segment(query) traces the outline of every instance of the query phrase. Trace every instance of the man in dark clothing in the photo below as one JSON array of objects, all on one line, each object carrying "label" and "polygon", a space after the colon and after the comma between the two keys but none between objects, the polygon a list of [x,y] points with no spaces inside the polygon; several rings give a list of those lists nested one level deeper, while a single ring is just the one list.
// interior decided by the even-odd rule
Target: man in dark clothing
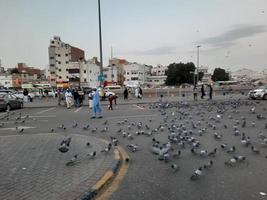
[{"label": "man in dark clothing", "polygon": [[80,107],[80,100],[79,96],[78,91],[76,88],[73,92],[73,96],[75,105],[75,107]]},{"label": "man in dark clothing", "polygon": [[201,89],[201,99],[203,99],[205,95],[204,84],[202,84]]},{"label": "man in dark clothing", "polygon": [[209,99],[212,100],[212,97],[213,89],[211,85],[209,85]]},{"label": "man in dark clothing", "polygon": [[124,94],[124,100],[128,100],[128,93],[129,95],[127,87],[125,87]]}]

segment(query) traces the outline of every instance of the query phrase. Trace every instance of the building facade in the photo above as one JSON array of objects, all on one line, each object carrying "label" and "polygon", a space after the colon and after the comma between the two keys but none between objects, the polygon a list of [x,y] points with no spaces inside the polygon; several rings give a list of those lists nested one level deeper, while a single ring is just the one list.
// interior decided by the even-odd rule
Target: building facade
[{"label": "building facade", "polygon": [[[49,58],[49,77],[50,83],[52,87],[56,87],[58,82],[60,84],[67,82],[69,82],[69,75],[68,68],[73,69],[74,66],[75,68],[75,62],[80,62],[84,60],[85,60],[85,56],[84,51],[76,47],[74,47],[68,44],[61,41],[60,37],[54,35],[53,39],[50,40],[50,44],[48,48]],[[70,74],[75,74],[75,72],[74,72]]]}]

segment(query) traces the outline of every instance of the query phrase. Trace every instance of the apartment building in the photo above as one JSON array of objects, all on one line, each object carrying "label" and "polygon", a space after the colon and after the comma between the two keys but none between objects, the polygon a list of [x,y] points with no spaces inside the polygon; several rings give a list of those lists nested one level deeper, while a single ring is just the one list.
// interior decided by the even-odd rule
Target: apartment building
[{"label": "apartment building", "polygon": [[[85,56],[84,51],[76,47],[74,47],[66,43],[62,42],[59,36],[55,36],[50,40],[50,44],[48,48],[49,58],[49,78],[51,86],[56,87],[57,83],[61,84],[65,82],[68,83],[69,81],[69,75],[68,68],[71,68],[76,66],[75,62],[79,63],[80,62],[84,60],[85,60]],[[75,63],[70,63],[70,62],[74,62]]]}]

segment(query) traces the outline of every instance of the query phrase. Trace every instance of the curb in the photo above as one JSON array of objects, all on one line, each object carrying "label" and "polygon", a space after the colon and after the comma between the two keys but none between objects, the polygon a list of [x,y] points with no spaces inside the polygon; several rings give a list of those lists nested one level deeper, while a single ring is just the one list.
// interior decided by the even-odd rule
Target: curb
[{"label": "curb", "polygon": [[120,167],[122,162],[122,157],[117,147],[114,151],[115,157],[115,162],[108,171],[106,171],[104,175],[98,180],[96,184],[91,187],[91,189],[83,194],[77,199],[80,200],[90,200],[94,198],[100,191],[103,187],[107,185],[107,183],[109,183],[111,179],[113,179],[116,173]]}]

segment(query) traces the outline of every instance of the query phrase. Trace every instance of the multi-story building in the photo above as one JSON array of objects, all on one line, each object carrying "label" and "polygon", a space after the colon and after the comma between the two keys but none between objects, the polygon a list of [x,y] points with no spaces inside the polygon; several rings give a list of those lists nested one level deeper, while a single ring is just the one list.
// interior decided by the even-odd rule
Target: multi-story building
[{"label": "multi-story building", "polygon": [[69,76],[68,68],[72,68],[75,64],[69,62],[80,62],[84,60],[85,60],[85,56],[84,51],[76,47],[74,47],[68,44],[61,41],[60,37],[54,35],[53,39],[50,40],[50,44],[48,48],[49,58],[49,74],[50,74],[49,78],[51,86],[56,87],[57,83],[61,84],[65,82],[69,83],[69,79],[68,74]]},{"label": "multi-story building", "polygon": [[165,76],[166,74],[166,72],[168,68],[167,66],[161,65],[160,64],[155,67],[152,67],[151,70],[151,75],[154,76]]},{"label": "multi-story building", "polygon": [[36,75],[34,76],[39,77],[42,75],[42,70],[37,68],[29,67],[24,63],[18,63],[17,65],[17,69],[19,73],[22,73],[27,74],[32,76]]},{"label": "multi-story building", "polygon": [[146,65],[142,64],[134,63],[130,63],[124,66],[124,75],[125,79],[124,84],[125,85],[129,87],[136,87],[142,85],[144,85],[146,82],[146,77],[150,75],[151,66]]},{"label": "multi-story building", "polygon": [[4,73],[3,73],[1,74],[0,75],[0,86],[3,87],[8,88],[12,88],[13,86],[12,75]]},{"label": "multi-story building", "polygon": [[[128,65],[129,63],[128,61],[124,59],[113,58],[109,60],[109,67],[110,67],[112,71],[113,69],[114,80],[117,80],[117,84],[119,85],[123,85],[125,80],[124,73],[125,75],[125,71],[124,69],[125,65]],[[115,73],[116,70],[116,75]],[[117,77],[116,79],[114,78]]]}]

